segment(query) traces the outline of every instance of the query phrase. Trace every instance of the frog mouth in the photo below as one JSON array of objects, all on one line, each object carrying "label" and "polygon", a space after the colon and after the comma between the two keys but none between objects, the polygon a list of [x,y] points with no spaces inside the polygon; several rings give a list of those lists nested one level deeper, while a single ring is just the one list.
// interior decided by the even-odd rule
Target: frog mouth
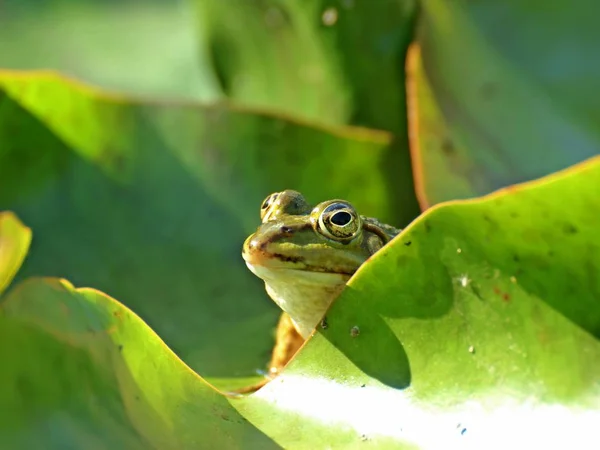
[{"label": "frog mouth", "polygon": [[264,254],[260,252],[247,252],[243,251],[242,256],[249,268],[255,273],[252,267],[262,267],[273,272],[286,271],[305,272],[327,274],[346,276],[348,278],[355,272],[342,269],[334,270],[323,266],[307,264],[304,258],[297,256],[292,256],[276,253]]},{"label": "frog mouth", "polygon": [[303,284],[316,285],[324,287],[331,286],[345,285],[352,274],[337,273],[328,271],[323,271],[284,267],[271,267],[253,263],[246,261],[246,264],[250,271],[267,283],[275,282],[279,283],[283,282],[291,284]]}]

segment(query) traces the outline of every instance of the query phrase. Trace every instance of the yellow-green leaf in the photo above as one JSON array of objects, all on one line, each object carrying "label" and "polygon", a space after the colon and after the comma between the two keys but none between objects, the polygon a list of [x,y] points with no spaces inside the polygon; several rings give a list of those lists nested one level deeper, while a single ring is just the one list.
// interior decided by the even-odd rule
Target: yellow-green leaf
[{"label": "yellow-green leaf", "polygon": [[28,251],[31,239],[31,230],[22,224],[18,218],[13,213],[7,212],[0,212],[0,295],[8,287],[24,260]]}]

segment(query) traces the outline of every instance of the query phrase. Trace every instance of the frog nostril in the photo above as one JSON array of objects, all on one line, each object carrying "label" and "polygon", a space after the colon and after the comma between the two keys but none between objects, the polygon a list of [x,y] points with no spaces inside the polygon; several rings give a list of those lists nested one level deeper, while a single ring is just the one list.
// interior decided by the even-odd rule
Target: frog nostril
[{"label": "frog nostril", "polygon": [[292,234],[293,230],[293,228],[288,226],[281,226],[280,228],[280,232],[284,234]]}]

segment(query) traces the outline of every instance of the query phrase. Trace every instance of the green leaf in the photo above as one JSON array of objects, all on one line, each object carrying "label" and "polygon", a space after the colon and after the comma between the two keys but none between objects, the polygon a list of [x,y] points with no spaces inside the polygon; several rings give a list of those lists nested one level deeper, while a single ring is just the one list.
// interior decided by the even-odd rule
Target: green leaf
[{"label": "green leaf", "polygon": [[0,73],[0,177],[0,209],[13,209],[32,228],[37,240],[19,276],[63,276],[77,285],[93,286],[120,299],[148,322],[191,367],[217,383],[220,378],[251,377],[269,361],[273,331],[279,312],[264,291],[264,285],[247,270],[240,255],[242,243],[259,222],[259,205],[268,193],[287,188],[299,189],[313,202],[339,197],[350,198],[361,211],[400,226],[408,222],[418,211],[412,190],[401,190],[407,181],[399,179],[395,144],[387,133],[347,128],[327,129],[249,110],[219,105],[207,106],[134,100],[103,93],[52,74]]},{"label": "green leaf", "polygon": [[597,2],[581,2],[577,8],[560,1],[507,2],[485,1],[475,2],[422,1],[422,12],[417,45],[409,58],[411,111],[412,150],[420,202],[423,208],[447,200],[479,196],[499,188],[552,173],[599,153],[600,137],[598,106],[593,94],[600,86],[600,66],[596,61],[596,43],[600,37],[596,20],[599,11]]},{"label": "green leaf", "polygon": [[0,357],[2,361],[0,400],[3,412],[0,427],[0,447],[5,448],[37,448],[54,449],[77,448],[119,448],[126,449],[171,448],[239,448],[241,443],[252,448],[274,448],[273,443],[232,408],[225,397],[210,386],[184,365],[136,315],[111,298],[93,289],[76,289],[66,281],[54,279],[33,279],[22,283],[7,296],[0,317]]},{"label": "green leaf", "polygon": [[31,240],[31,230],[22,224],[14,214],[9,212],[0,212],[0,295],[8,287],[24,260],[28,250]]},{"label": "green leaf", "polygon": [[404,57],[411,35],[415,1],[380,0],[372,3],[350,0],[322,0],[304,1],[272,0],[257,2],[242,0],[196,0],[201,47],[212,56],[213,69],[225,94],[238,103],[269,108],[328,124],[352,123],[396,132],[404,139],[406,135],[406,115],[404,87]]}]

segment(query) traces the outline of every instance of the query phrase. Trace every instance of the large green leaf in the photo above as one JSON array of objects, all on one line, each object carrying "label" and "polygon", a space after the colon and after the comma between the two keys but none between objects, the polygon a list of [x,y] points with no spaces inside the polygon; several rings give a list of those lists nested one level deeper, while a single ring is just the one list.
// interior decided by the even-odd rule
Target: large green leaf
[{"label": "large green leaf", "polygon": [[596,18],[600,12],[600,3],[588,0],[577,2],[577,6],[561,1],[505,1],[485,0],[476,2],[432,0],[422,3],[418,40],[421,51],[416,46],[408,65],[412,74],[409,85],[412,101],[413,156],[421,204],[425,207],[445,200],[478,196],[508,185],[554,172],[598,153],[600,146],[599,110],[595,96],[591,94],[600,88],[600,72],[596,44],[600,38]]},{"label": "large green leaf", "polygon": [[134,101],[95,91],[51,74],[4,73],[0,77],[0,209],[12,209],[34,230],[35,244],[19,276],[62,276],[79,285],[92,286],[113,295],[140,314],[190,366],[206,377],[235,377],[251,375],[266,365],[272,343],[271,331],[279,312],[266,295],[262,283],[247,270],[240,256],[242,241],[257,225],[260,202],[270,192],[291,187],[303,191],[312,202],[334,197],[350,198],[362,211],[401,226],[417,213],[413,192],[398,188],[396,149],[388,134],[354,129],[329,130],[269,115],[217,105],[209,106]]},{"label": "large green leaf", "polygon": [[351,123],[398,132],[404,140],[406,132],[404,81],[404,56],[411,36],[415,1],[379,0],[375,2],[364,2],[351,0],[276,0],[258,1],[236,0],[194,0],[198,7],[201,48],[212,57],[214,71],[221,84],[224,94],[242,104],[265,107],[330,124]]},{"label": "large green leaf", "polygon": [[232,408],[225,397],[206,383],[179,360],[149,328],[132,312],[105,295],[93,289],[74,289],[67,281],[55,279],[42,280],[32,279],[22,283],[9,294],[3,305],[0,320],[0,357],[2,361],[0,400],[3,412],[0,427],[0,447],[15,449],[56,449],[75,448],[98,449],[143,449],[240,448],[241,442],[252,448],[274,448],[273,443]]},{"label": "large green leaf", "polygon": [[[578,448],[592,448],[598,439],[600,355],[600,285],[595,274],[600,270],[600,256],[595,232],[600,224],[600,162],[599,158],[568,172],[478,200],[445,204],[428,211],[359,270],[327,315],[328,328],[319,330],[278,378],[257,393],[244,398],[225,398],[188,369],[137,316],[115,301],[93,289],[74,289],[68,282],[54,279],[25,281],[11,291],[3,305],[0,326],[2,341],[11,343],[0,348],[5,368],[2,372],[0,442],[10,448],[70,448],[129,448],[268,447],[303,448],[370,446],[396,448],[442,448],[468,445],[474,448],[570,445],[576,435]],[[564,216],[564,205],[571,207],[569,217]]]}]

